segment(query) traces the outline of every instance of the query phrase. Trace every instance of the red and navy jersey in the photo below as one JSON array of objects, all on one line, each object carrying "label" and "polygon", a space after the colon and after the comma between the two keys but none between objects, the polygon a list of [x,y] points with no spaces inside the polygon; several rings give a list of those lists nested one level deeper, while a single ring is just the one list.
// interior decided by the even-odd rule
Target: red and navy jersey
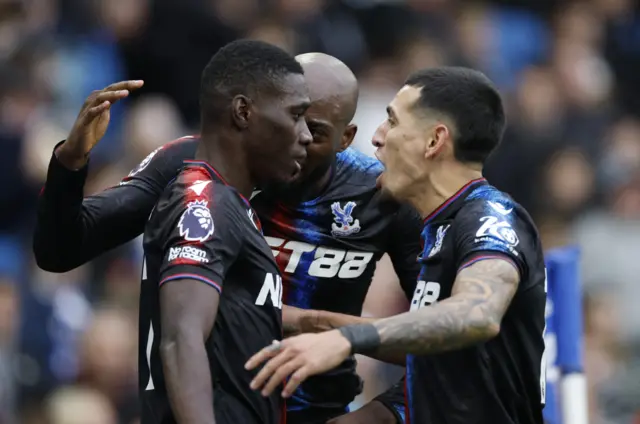
[{"label": "red and navy jersey", "polygon": [[542,411],[544,400],[544,371],[543,364],[546,292],[546,273],[540,240],[535,226],[527,212],[507,195],[481,179],[470,182],[425,220],[422,233],[423,249],[419,260],[422,266],[411,304],[413,311],[450,297],[457,273],[462,269],[481,260],[497,258],[511,262],[519,271],[520,281],[517,291],[502,321],[500,334],[491,340],[463,349],[426,356],[408,356],[406,372],[407,422],[425,424],[437,423],[466,424],[543,424]]},{"label": "red and navy jersey", "polygon": [[142,424],[175,423],[169,406],[159,348],[162,332],[159,296],[162,285],[179,283],[185,279],[198,280],[220,293],[218,312],[211,335],[205,342],[213,384],[216,421],[220,423],[280,423],[283,404],[279,391],[266,399],[248,386],[255,373],[246,372],[244,364],[255,353],[282,335],[281,309],[282,280],[272,254],[262,235],[259,222],[247,200],[231,187],[206,162],[188,162],[175,181],[166,188],[149,219],[144,235],[145,259],[143,269],[140,303],[139,369],[142,410]]},{"label": "red and navy jersey", "polygon": [[[411,298],[420,266],[416,259],[420,251],[421,220],[413,209],[384,198],[376,187],[376,180],[383,169],[378,161],[350,148],[338,154],[331,181],[318,198],[293,206],[284,204],[262,191],[250,200],[264,227],[264,233],[282,272],[284,283],[283,301],[289,305],[359,315],[378,260],[384,253],[388,253],[405,292]],[[39,202],[38,219],[34,240],[34,252],[39,265],[48,270],[58,272],[67,271],[110,249],[134,238],[142,232],[148,217],[162,192],[183,166],[184,159],[193,159],[199,142],[198,137],[186,137],[163,146],[152,153],[117,186],[96,195],[83,198],[82,192],[87,170],[68,171],[52,156],[46,185]],[[344,409],[360,391],[361,383],[355,372],[355,362],[351,360],[332,374],[311,378],[287,405],[290,411],[319,407]]]},{"label": "red and navy jersey", "polygon": [[[416,260],[419,250],[420,219],[414,210],[406,206],[401,206],[385,197],[376,187],[376,180],[384,167],[376,160],[350,148],[338,154],[330,183],[317,198],[294,205],[286,204],[264,192],[256,193],[250,201],[262,220],[266,240],[272,249],[282,274],[284,287],[283,300],[285,304],[305,309],[325,310],[359,316],[378,261],[388,251],[407,293],[412,293],[419,267]],[[343,407],[349,404],[360,391],[360,380],[355,373],[355,361],[351,360],[327,374],[309,378],[286,404],[289,411],[314,407]]]}]

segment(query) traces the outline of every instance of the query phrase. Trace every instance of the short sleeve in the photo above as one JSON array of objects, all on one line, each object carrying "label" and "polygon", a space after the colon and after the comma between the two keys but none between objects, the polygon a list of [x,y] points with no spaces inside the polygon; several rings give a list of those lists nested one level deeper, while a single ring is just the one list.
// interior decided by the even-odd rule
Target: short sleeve
[{"label": "short sleeve", "polygon": [[399,209],[394,218],[391,228],[390,242],[387,251],[393,264],[394,270],[398,276],[402,287],[405,292],[410,297],[412,296],[420,269],[420,265],[418,261],[418,257],[421,251],[420,236],[422,228],[422,220],[417,212],[412,208],[407,205],[403,205]]},{"label": "short sleeve", "polygon": [[401,380],[390,388],[372,400],[380,402],[388,409],[392,412],[395,417],[398,424],[404,424],[406,420],[405,412],[405,376],[403,376]]},{"label": "short sleeve", "polygon": [[177,206],[178,210],[172,215],[176,218],[165,246],[160,273],[160,285],[176,280],[185,279],[194,279],[209,285],[221,293],[227,272],[235,261],[242,247],[242,229],[239,223],[237,200],[231,190],[222,184],[209,180],[197,180],[184,184],[185,194]]},{"label": "short sleeve", "polygon": [[480,260],[498,258],[508,260],[518,269],[521,279],[526,278],[527,271],[526,251],[531,242],[531,238],[527,226],[520,216],[518,210],[511,202],[503,201],[492,201],[479,199],[473,201],[459,211],[454,221],[455,235],[455,251],[458,270],[465,268]]}]

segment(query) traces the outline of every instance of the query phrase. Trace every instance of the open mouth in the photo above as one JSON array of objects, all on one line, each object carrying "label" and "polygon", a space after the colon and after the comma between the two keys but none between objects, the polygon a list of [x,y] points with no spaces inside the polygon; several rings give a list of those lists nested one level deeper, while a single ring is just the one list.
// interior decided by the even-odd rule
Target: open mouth
[{"label": "open mouth", "polygon": [[377,148],[374,153],[375,157],[384,165],[383,155],[382,154],[380,148]]}]

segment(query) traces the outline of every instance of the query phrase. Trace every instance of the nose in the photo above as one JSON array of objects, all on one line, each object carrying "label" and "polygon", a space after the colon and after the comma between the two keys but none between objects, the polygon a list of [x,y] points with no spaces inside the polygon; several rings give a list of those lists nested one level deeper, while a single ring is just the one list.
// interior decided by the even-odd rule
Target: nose
[{"label": "nose", "polygon": [[386,133],[387,131],[386,122],[385,122],[380,125],[379,125],[374,134],[372,140],[372,145],[377,148],[380,148],[384,146]]},{"label": "nose", "polygon": [[306,120],[302,120],[302,129],[299,137],[299,141],[303,146],[307,147],[313,141],[313,137],[305,121]]}]

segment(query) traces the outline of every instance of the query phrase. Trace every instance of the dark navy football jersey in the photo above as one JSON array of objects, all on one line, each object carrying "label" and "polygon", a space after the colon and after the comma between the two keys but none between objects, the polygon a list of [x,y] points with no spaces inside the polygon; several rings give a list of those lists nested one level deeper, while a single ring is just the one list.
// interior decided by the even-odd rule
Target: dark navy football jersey
[{"label": "dark navy football jersey", "polygon": [[266,399],[248,386],[255,373],[245,371],[244,364],[255,353],[282,335],[281,310],[282,281],[271,251],[263,238],[259,222],[247,200],[231,187],[207,163],[192,161],[187,163],[174,182],[167,187],[150,217],[144,233],[145,256],[140,301],[139,371],[142,406],[142,424],[174,423],[175,419],[170,411],[159,349],[162,332],[159,298],[161,287],[166,284],[179,284],[182,279],[193,279],[208,285],[220,293],[219,308],[212,333],[205,343],[208,356],[214,392],[213,401],[217,423],[280,423],[284,403],[277,392]]},{"label": "dark navy football jersey", "polygon": [[[250,201],[262,220],[266,240],[272,248],[283,277],[284,290],[283,301],[286,305],[307,309],[326,310],[359,316],[378,261],[384,253],[388,252],[407,292],[412,293],[419,267],[416,259],[420,249],[419,243],[420,219],[414,210],[386,199],[376,187],[376,180],[383,169],[380,162],[350,148],[338,154],[331,181],[319,197],[296,205],[285,204],[263,192],[256,194]],[[345,407],[360,392],[360,380],[355,373],[355,361],[351,360],[330,373],[310,378],[287,403],[288,410],[293,411],[311,406],[328,407]]]},{"label": "dark navy football jersey", "polygon": [[[283,274],[285,303],[304,308],[312,308],[359,315],[378,260],[384,253],[388,253],[405,292],[411,298],[420,267],[417,259],[420,249],[421,220],[412,208],[384,199],[376,188],[376,179],[382,171],[381,163],[351,148],[338,154],[331,182],[319,197],[293,207],[269,198],[267,191],[258,194],[250,200],[264,227],[264,232]],[[40,199],[34,247],[38,264],[52,271],[67,271],[114,247],[132,239],[141,233],[152,209],[165,188],[177,175],[185,159],[193,159],[199,143],[199,137],[184,137],[155,150],[117,186],[83,199],[82,194],[86,170],[68,171],[52,155],[46,187]],[[355,372],[355,361],[350,361],[332,374],[311,378],[287,405],[290,411],[306,410],[311,413],[318,408],[343,410],[360,391],[361,383]]]},{"label": "dark navy football jersey", "polygon": [[543,333],[545,328],[546,274],[541,244],[535,226],[527,212],[507,195],[480,179],[469,183],[425,220],[422,234],[423,250],[419,260],[422,266],[411,304],[413,311],[450,297],[456,275],[462,269],[483,259],[498,258],[511,262],[519,271],[520,281],[517,291],[503,319],[499,335],[491,340],[464,349],[426,356],[407,356],[406,382],[408,423],[424,424],[494,424],[541,424],[544,399],[544,375],[542,366],[544,347]]}]

